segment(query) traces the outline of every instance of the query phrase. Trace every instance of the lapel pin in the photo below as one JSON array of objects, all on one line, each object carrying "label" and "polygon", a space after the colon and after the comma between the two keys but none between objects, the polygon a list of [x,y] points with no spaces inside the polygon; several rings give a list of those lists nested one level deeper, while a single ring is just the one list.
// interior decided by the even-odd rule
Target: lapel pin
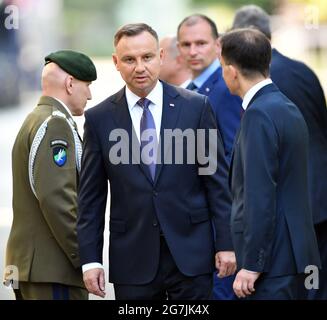
[{"label": "lapel pin", "polygon": [[176,105],[172,103],[169,104],[170,107],[174,107]]},{"label": "lapel pin", "polygon": [[205,90],[207,91],[205,92],[209,92],[210,90],[211,89],[207,87]]}]

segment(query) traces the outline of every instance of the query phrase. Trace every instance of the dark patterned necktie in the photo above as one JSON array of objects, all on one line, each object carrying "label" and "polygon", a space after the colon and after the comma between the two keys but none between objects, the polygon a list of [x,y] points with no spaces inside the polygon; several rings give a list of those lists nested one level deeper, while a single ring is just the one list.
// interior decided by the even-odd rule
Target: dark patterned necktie
[{"label": "dark patterned necktie", "polygon": [[198,91],[198,87],[193,83],[195,82],[190,82],[186,88],[187,89],[193,91]]},{"label": "dark patterned necktie", "polygon": [[[154,156],[155,157],[157,153],[158,142],[157,141],[156,128],[154,120],[150,110],[149,111],[149,106],[151,102],[150,100],[145,98],[141,98],[137,103],[138,105],[142,107],[143,111],[140,123],[140,133],[141,155],[141,161],[145,163],[149,168],[151,176],[154,181],[156,165]],[[143,148],[154,139],[154,148],[151,149],[150,152],[146,152],[142,153]],[[145,134],[145,130],[151,130],[151,132],[149,131],[149,135]]]}]

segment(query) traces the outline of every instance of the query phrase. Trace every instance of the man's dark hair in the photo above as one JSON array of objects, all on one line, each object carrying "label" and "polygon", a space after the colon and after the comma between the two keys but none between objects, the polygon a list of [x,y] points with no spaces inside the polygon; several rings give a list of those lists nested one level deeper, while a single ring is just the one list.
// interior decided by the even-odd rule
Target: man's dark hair
[{"label": "man's dark hair", "polygon": [[148,25],[144,23],[135,23],[133,24],[127,24],[121,27],[116,33],[114,37],[114,44],[116,47],[119,41],[120,41],[122,37],[127,36],[125,37],[130,37],[138,35],[144,32],[147,32],[151,34],[156,40],[159,44],[159,41],[158,36],[155,30],[153,29]]},{"label": "man's dark hair", "polygon": [[253,27],[257,29],[266,35],[268,39],[272,39],[271,38],[270,17],[263,9],[258,6],[254,5],[247,5],[242,7],[236,11],[232,27],[232,29],[244,28],[248,28]]},{"label": "man's dark hair", "polygon": [[263,33],[256,29],[236,29],[223,35],[220,40],[222,48],[222,56],[226,64],[231,64],[236,66],[245,78],[250,78],[256,77],[259,73],[265,77],[269,77],[269,67],[271,59],[271,45],[267,37]]},{"label": "man's dark hair", "polygon": [[204,15],[200,14],[194,14],[187,17],[178,25],[177,32],[177,37],[179,37],[179,32],[182,25],[190,26],[194,25],[200,21],[206,21],[209,25],[210,26],[212,35],[214,39],[217,39],[219,36],[218,30],[216,25],[214,21],[208,17]]}]

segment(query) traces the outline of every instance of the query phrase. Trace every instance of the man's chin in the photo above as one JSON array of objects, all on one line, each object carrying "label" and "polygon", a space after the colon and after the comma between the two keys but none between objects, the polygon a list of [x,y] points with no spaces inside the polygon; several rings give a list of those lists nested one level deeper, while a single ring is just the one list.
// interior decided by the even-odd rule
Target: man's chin
[{"label": "man's chin", "polygon": [[137,80],[135,83],[135,87],[141,89],[143,89],[149,86],[150,86],[148,79],[143,79],[145,80]]},{"label": "man's chin", "polygon": [[143,81],[145,82],[139,82],[135,83],[134,88],[139,91],[146,91],[153,87],[153,84],[148,81]]}]

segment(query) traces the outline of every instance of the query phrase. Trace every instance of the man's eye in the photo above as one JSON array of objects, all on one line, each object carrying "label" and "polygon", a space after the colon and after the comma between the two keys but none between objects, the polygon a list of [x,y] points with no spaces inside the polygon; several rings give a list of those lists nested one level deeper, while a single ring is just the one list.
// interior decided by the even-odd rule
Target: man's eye
[{"label": "man's eye", "polygon": [[132,58],[125,58],[124,61],[129,64],[133,63],[134,59]]}]

